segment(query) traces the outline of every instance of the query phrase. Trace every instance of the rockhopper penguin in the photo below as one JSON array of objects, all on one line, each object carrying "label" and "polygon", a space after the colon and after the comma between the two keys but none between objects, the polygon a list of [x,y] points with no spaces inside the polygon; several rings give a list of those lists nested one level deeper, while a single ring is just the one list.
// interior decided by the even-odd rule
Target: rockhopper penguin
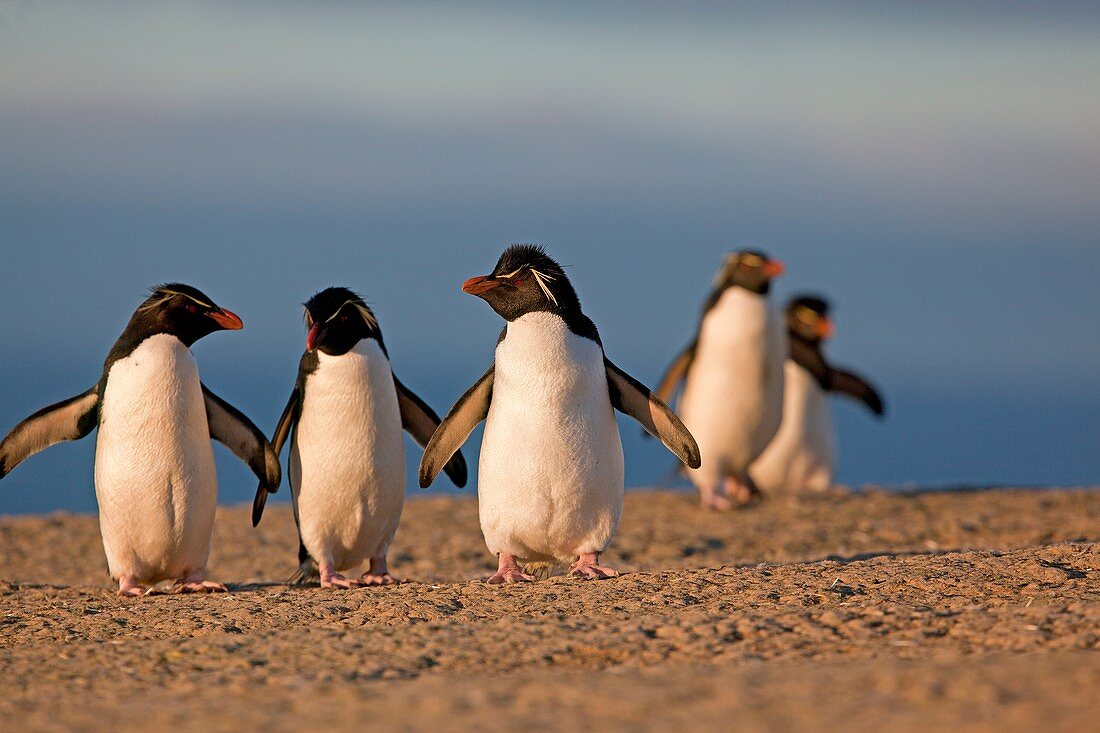
[{"label": "rockhopper penguin", "polygon": [[623,453],[614,413],[615,408],[635,418],[688,466],[699,467],[699,451],[694,439],[672,411],[643,385],[607,359],[595,324],[583,313],[578,297],[561,267],[538,246],[514,245],[504,252],[490,275],[468,279],[462,289],[483,299],[507,322],[497,342],[494,364],[455,404],[431,439],[420,465],[420,485],[426,488],[481,420],[486,422],[480,455],[478,489],[480,522],[488,549],[498,557],[498,569],[487,581],[494,584],[534,580],[519,565],[523,562],[570,563],[569,574],[576,577],[602,579],[618,574],[598,561],[612,539],[620,519],[624,486]]},{"label": "rockhopper penguin", "polygon": [[248,418],[202,385],[190,345],[213,331],[242,329],[242,321],[193,286],[171,283],[155,287],[134,314],[108,355],[98,384],[79,395],[40,410],[16,426],[0,444],[0,478],[28,457],[58,442],[82,438],[98,427],[94,475],[102,538],[110,575],[119,582],[119,595],[142,595],[162,580],[174,581],[173,589],[180,592],[224,591],[226,586],[205,579],[217,499],[217,482],[211,438],[224,444],[250,467],[267,489],[276,490],[280,480],[278,460],[264,436]]},{"label": "rockhopper penguin", "polygon": [[[387,555],[401,516],[405,491],[405,464],[402,428],[422,445],[426,445],[439,423],[438,415],[394,376],[375,314],[356,293],[342,287],[332,287],[315,294],[305,305],[307,338],[295,385],[271,440],[277,454],[290,436],[289,476],[295,517],[299,532],[299,570],[290,582],[299,583],[319,579],[322,587],[335,588],[398,583],[387,567]],[[465,486],[467,469],[461,453],[453,455],[444,469],[458,486]],[[262,484],[258,489],[253,507],[253,525],[259,523],[268,492]],[[369,560],[369,569],[358,579],[343,575]]]},{"label": "rockhopper penguin", "polygon": [[658,386],[657,396],[669,403],[681,379],[685,385],[678,407],[679,414],[698,441],[702,457],[702,467],[687,470],[691,480],[699,490],[703,507],[713,509],[728,509],[748,503],[760,495],[746,469],[761,454],[779,428],[783,403],[784,361],[788,350],[781,316],[771,309],[768,297],[771,281],[783,272],[783,264],[758,251],[735,251],[728,256],[704,305],[695,337],[673,362]]},{"label": "rockhopper penguin", "polygon": [[828,315],[829,304],[820,296],[804,295],[793,298],[787,306],[786,315],[790,355],[784,366],[785,380],[783,415],[779,430],[762,455],[750,466],[749,474],[762,491],[798,493],[822,492],[832,488],[836,458],[834,425],[826,393],[844,394],[861,402],[874,414],[881,416],[885,413],[882,399],[873,387],[858,375],[833,367],[824,359],[821,346],[833,334],[833,324]]}]

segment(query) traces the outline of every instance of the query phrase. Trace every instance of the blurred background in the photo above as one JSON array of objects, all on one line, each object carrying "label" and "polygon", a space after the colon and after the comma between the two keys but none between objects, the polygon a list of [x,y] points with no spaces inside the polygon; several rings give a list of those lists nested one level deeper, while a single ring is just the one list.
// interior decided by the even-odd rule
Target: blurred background
[{"label": "blurred background", "polygon": [[[319,288],[342,283],[363,293],[379,315],[396,373],[441,413],[489,364],[501,321],[483,302],[458,291],[463,278],[488,272],[507,243],[538,242],[565,264],[614,361],[650,385],[692,333],[713,273],[730,248],[764,248],[788,265],[774,298],[811,289],[831,297],[839,333],[827,349],[832,361],[870,376],[889,402],[885,423],[838,400],[841,482],[900,486],[1095,484],[1100,481],[1100,5],[1093,3],[699,3],[578,3],[371,4],[344,2],[6,2],[0,12],[0,432],[46,404],[82,391],[98,379],[103,358],[150,285],[171,279],[192,283],[245,319],[244,332],[214,334],[194,347],[204,381],[270,432],[290,390],[304,342],[300,303]],[[33,457],[0,484],[0,513],[93,509],[93,438]],[[672,456],[623,422],[628,485],[668,485]],[[246,469],[218,447],[222,502],[249,501],[255,485]],[[475,463],[480,430],[465,448]]]}]

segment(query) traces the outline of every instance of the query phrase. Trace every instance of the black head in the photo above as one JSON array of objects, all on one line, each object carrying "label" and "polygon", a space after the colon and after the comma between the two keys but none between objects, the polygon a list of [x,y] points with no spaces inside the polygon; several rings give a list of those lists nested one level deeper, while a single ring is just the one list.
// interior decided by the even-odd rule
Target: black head
[{"label": "black head", "polygon": [[489,275],[470,278],[463,283],[462,291],[480,297],[505,319],[511,321],[531,312],[545,311],[560,314],[569,322],[569,316],[578,315],[581,310],[578,297],[560,265],[545,253],[540,246],[519,243],[506,249]]},{"label": "black head", "polygon": [[817,343],[830,338],[834,330],[832,322],[828,316],[829,306],[828,300],[816,295],[801,295],[792,298],[788,303],[786,310],[786,316],[788,331],[791,336],[812,343]]},{"label": "black head", "polygon": [[753,250],[739,250],[728,255],[716,280],[716,286],[720,289],[736,286],[744,288],[758,294],[767,294],[772,280],[784,272],[784,265],[780,261],[770,258],[762,252]]},{"label": "black head", "polygon": [[381,341],[378,323],[372,311],[356,293],[344,287],[330,287],[315,294],[304,304],[307,330],[307,351],[318,350],[328,355],[336,356],[345,354],[364,338],[374,338]]},{"label": "black head", "polygon": [[175,336],[188,347],[202,337],[219,330],[237,330],[243,327],[241,319],[231,312],[216,305],[210,297],[194,287],[179,283],[166,283],[153,288],[150,294],[132,316],[124,334],[128,334],[132,340],[137,341],[159,333],[167,333]]}]

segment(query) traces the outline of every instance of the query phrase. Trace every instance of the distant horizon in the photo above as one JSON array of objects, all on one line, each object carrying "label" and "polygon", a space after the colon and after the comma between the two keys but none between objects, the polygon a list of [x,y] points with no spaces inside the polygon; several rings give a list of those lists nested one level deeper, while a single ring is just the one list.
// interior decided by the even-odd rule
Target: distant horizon
[{"label": "distant horizon", "polygon": [[[869,485],[898,490],[935,490],[960,486],[1038,488],[1100,485],[1089,434],[1073,428],[1100,412],[1100,398],[1078,404],[1012,405],[1011,394],[969,396],[903,391],[885,385],[888,413],[885,421],[877,420],[859,406],[833,397],[839,443],[838,483],[856,489]],[[58,511],[94,512],[93,465],[95,433],[79,442],[61,444],[27,460],[0,482],[0,514],[37,514]],[[200,373],[206,383],[252,418],[267,433],[272,429],[292,384],[296,359],[280,374],[258,379],[237,372],[222,358],[216,368],[199,353]],[[689,484],[675,475],[674,460],[655,441],[643,439],[637,423],[620,417],[628,489],[664,488],[691,491]],[[0,394],[0,413],[11,414],[23,402],[29,412],[80,390],[80,384],[66,389],[50,369],[40,370],[32,378],[0,368],[0,380],[26,386],[18,395]],[[406,437],[407,496],[446,494],[476,496],[477,458],[482,430],[478,427],[463,449],[472,473],[466,488],[458,489],[441,476],[428,492],[417,488],[415,469],[421,450]],[[220,505],[251,503],[256,483],[250,471],[220,446],[216,446]],[[393,366],[402,379],[441,414],[478,375],[448,374],[447,385],[421,379],[418,370],[403,369],[400,361]],[[270,502],[290,501],[286,481]],[[283,450],[282,461],[285,468],[289,449]],[[642,376],[652,384],[657,377]]]}]

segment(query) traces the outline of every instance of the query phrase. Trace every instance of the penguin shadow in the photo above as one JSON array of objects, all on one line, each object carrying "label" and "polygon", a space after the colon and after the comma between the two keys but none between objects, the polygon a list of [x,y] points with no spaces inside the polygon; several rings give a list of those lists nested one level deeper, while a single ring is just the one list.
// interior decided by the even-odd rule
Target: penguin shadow
[{"label": "penguin shadow", "polygon": [[[225,583],[230,594],[237,594],[260,593],[281,589],[294,590],[303,587],[287,583],[286,581],[268,580],[262,581],[255,581],[243,583]],[[318,582],[316,587],[320,587]]]},{"label": "penguin shadow", "polygon": [[[155,586],[151,591],[139,596],[129,597],[120,596],[112,589],[101,587],[89,587],[32,583],[11,583],[9,590],[15,592],[28,590],[47,591],[69,591],[73,590],[122,602],[129,602],[151,599],[209,597],[214,598],[227,596],[256,595],[269,595],[276,591],[303,592],[321,590],[320,582],[291,584],[285,581],[266,580],[239,583],[225,582],[226,592],[182,592],[174,591],[171,586]],[[428,585],[420,581],[406,580],[400,584],[385,586],[361,586],[350,589],[324,589],[336,593],[363,590],[378,592],[386,588],[394,588],[409,585]]]},{"label": "penguin shadow", "polygon": [[319,581],[292,582],[284,581],[258,581],[238,584],[226,583],[230,593],[267,593],[274,590],[282,590],[292,592],[302,592],[322,590],[334,593],[362,591],[380,592],[387,589],[400,588],[407,586],[420,586],[429,585],[422,581],[411,579],[404,579],[399,583],[384,585],[359,585],[352,588],[329,588],[323,589]]},{"label": "penguin shadow", "polygon": [[[830,561],[845,564],[881,558],[933,557],[973,551],[974,547],[952,547],[950,548],[942,548],[919,550],[877,551],[869,551],[847,555],[832,554],[817,558],[783,564],[800,565],[813,565],[825,561]],[[989,551],[996,556],[1004,553],[998,551]]]}]

